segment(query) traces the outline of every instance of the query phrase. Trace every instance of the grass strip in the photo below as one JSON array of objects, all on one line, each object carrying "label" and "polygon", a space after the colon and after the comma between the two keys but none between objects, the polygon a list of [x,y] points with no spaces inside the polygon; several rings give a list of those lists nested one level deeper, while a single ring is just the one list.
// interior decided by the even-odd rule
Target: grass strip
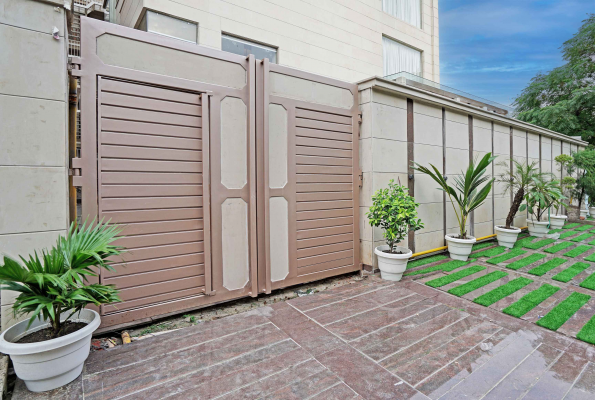
[{"label": "grass strip", "polygon": [[592,229],[592,225],[587,224],[576,228],[573,230],[580,232],[586,231]]},{"label": "grass strip", "polygon": [[520,277],[511,281],[506,284],[492,290],[474,299],[473,302],[481,305],[488,306],[504,298],[521,289],[534,281],[524,277]]},{"label": "grass strip", "polygon": [[502,246],[499,246],[492,248],[475,253],[471,253],[469,257],[470,258],[491,257],[493,257],[503,253],[506,249],[506,247]]},{"label": "grass strip", "polygon": [[484,248],[493,246],[497,244],[497,242],[493,241],[489,241],[487,242],[475,243],[472,248],[472,251],[476,251]]},{"label": "grass strip", "polygon": [[542,254],[536,253],[534,253],[529,256],[516,261],[512,263],[507,265],[506,268],[516,270],[520,269],[524,267],[540,260],[546,257],[547,256]]},{"label": "grass strip", "polygon": [[407,269],[413,268],[431,263],[446,259],[449,257],[447,255],[436,255],[428,257],[412,261],[409,261],[407,265]]},{"label": "grass strip", "polygon": [[562,232],[562,229],[552,229],[548,231],[548,234],[557,233]]},{"label": "grass strip", "polygon": [[580,340],[584,341],[591,344],[595,344],[595,316],[594,316],[581,328],[582,329],[578,332],[576,337]]},{"label": "grass strip", "polygon": [[581,262],[577,262],[568,268],[562,271],[556,275],[551,278],[561,282],[568,282],[577,275],[589,267],[588,263]]},{"label": "grass strip", "polygon": [[595,240],[591,241],[586,244],[592,245],[595,245]]},{"label": "grass strip", "polygon": [[540,288],[528,293],[522,297],[516,302],[502,310],[506,314],[520,318],[535,307],[558,291],[561,288],[547,284],[543,284]]},{"label": "grass strip", "polygon": [[521,249],[513,249],[503,254],[493,258],[488,259],[486,262],[492,264],[497,264],[505,261],[519,256],[526,253],[526,251]]},{"label": "grass strip", "polygon": [[404,275],[408,276],[424,274],[436,271],[442,271],[449,272],[462,266],[469,264],[470,263],[466,261],[456,260],[452,260],[447,262],[437,265],[419,270],[407,272]]},{"label": "grass strip", "polygon": [[588,261],[595,262],[595,253],[593,254],[592,254],[584,258],[584,260]]},{"label": "grass strip", "polygon": [[585,240],[594,238],[593,237],[593,235],[589,233],[585,233],[571,239],[572,242],[579,242]]},{"label": "grass strip", "polygon": [[586,245],[579,245],[574,249],[566,253],[564,253],[564,256],[572,258],[576,257],[585,252],[591,249],[593,247]]},{"label": "grass strip", "polygon": [[568,260],[561,258],[554,258],[544,263],[539,266],[528,271],[527,272],[533,275],[540,276],[544,275],[544,274],[566,262]]},{"label": "grass strip", "polygon": [[447,292],[460,297],[477,289],[487,285],[508,275],[508,273],[501,271],[494,271],[483,276],[448,290]]},{"label": "grass strip", "polygon": [[582,282],[581,282],[579,286],[585,288],[593,290],[595,290],[595,273],[593,274],[592,274],[588,277]]},{"label": "grass strip", "polygon": [[555,242],[556,240],[555,239],[547,238],[548,239],[543,239],[536,242],[528,243],[523,246],[524,247],[528,249],[536,250],[550,244]]},{"label": "grass strip", "polygon": [[451,274],[426,282],[426,286],[427,285],[434,288],[443,286],[456,281],[460,279],[486,269],[486,267],[480,266],[473,266]]},{"label": "grass strip", "polygon": [[576,227],[582,225],[578,223],[568,223],[570,224],[565,224],[563,227],[563,229],[568,229]]},{"label": "grass strip", "polygon": [[527,243],[528,243],[537,238],[534,236],[528,236],[521,239],[517,240],[514,245],[514,248],[518,248],[523,247]]},{"label": "grass strip", "polygon": [[577,235],[579,232],[572,230],[570,231],[565,232],[561,234],[560,235],[559,239],[564,239],[569,237],[572,236]]},{"label": "grass strip", "polygon": [[592,233],[595,233],[595,229],[594,229],[588,232]]},{"label": "grass strip", "polygon": [[545,252],[553,254],[565,249],[573,245],[572,243],[568,242],[562,242],[544,250]]},{"label": "grass strip", "polygon": [[536,324],[545,328],[550,329],[555,331],[559,328],[570,318],[584,305],[588,302],[591,296],[582,293],[574,292],[564,300],[553,308],[542,318],[537,321]]}]

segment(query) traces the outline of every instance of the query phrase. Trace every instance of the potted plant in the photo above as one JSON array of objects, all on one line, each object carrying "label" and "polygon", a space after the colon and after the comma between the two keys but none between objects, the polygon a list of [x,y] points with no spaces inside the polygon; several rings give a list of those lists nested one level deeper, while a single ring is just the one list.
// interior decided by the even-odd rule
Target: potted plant
[{"label": "potted plant", "polygon": [[560,190],[559,181],[547,178],[547,174],[538,177],[534,177],[531,185],[525,196],[526,205],[521,206],[521,212],[527,207],[532,218],[527,222],[529,232],[532,236],[539,237],[544,237],[549,231],[549,220],[542,221],[543,216],[548,209],[557,202],[564,198]]},{"label": "potted plant", "polygon": [[87,226],[83,225],[78,229],[73,223],[65,237],[60,237],[54,247],[42,250],[40,258],[36,252],[27,259],[21,257],[21,263],[5,255],[0,271],[0,281],[3,289],[12,290],[20,293],[12,307],[15,316],[29,314],[30,318],[7,329],[0,337],[0,352],[10,355],[17,376],[24,381],[29,390],[35,392],[47,391],[69,383],[81,373],[84,361],[88,358],[92,333],[101,325],[99,313],[85,307],[91,304],[98,306],[119,301],[118,292],[113,285],[90,284],[87,279],[96,275],[96,268],[114,269],[107,264],[107,259],[121,254],[122,248],[111,244],[120,232],[120,228],[101,223],[94,226],[94,222]]},{"label": "potted plant", "polygon": [[424,228],[421,220],[417,218],[417,209],[419,205],[408,193],[408,189],[390,180],[388,188],[378,190],[372,198],[373,202],[367,215],[371,225],[375,227],[381,227],[387,244],[376,247],[374,251],[378,258],[378,265],[383,279],[394,281],[400,281],[406,268],[408,260],[412,255],[412,251],[405,247],[396,246],[405,239],[409,231]]},{"label": "potted plant", "polygon": [[498,244],[509,248],[513,248],[521,229],[513,226],[514,218],[518,212],[524,199],[525,194],[534,178],[542,175],[537,167],[537,162],[531,162],[530,164],[512,159],[511,161],[513,165],[512,171],[510,170],[508,160],[498,164],[507,171],[497,176],[496,181],[503,185],[505,193],[512,193],[514,197],[506,219],[504,227],[496,225],[495,228]]},{"label": "potted plant", "polygon": [[[572,204],[572,198],[571,193],[576,183],[576,179],[570,176],[574,171],[573,162],[573,157],[566,154],[560,154],[554,159],[558,167],[559,172],[567,171],[570,174],[560,180],[560,190],[563,195],[570,197],[569,204]],[[561,200],[554,203],[555,214],[550,216],[550,227],[554,229],[561,229],[566,223],[568,216],[563,214],[562,210],[566,206]]]},{"label": "potted plant", "polygon": [[[446,179],[434,165],[430,164],[433,171],[416,163],[414,169],[428,175],[441,186],[439,189],[445,192],[449,198],[455,213],[459,227],[459,232],[447,234],[445,238],[451,258],[453,259],[466,261],[477,239],[467,234],[466,226],[468,218],[471,212],[480,207],[485,200],[491,189],[494,180],[484,175],[487,168],[496,157],[492,157],[491,153],[487,153],[478,163],[472,161],[464,173],[454,178],[455,183],[454,187],[448,185]],[[479,187],[484,183],[486,184],[481,188]]]}]

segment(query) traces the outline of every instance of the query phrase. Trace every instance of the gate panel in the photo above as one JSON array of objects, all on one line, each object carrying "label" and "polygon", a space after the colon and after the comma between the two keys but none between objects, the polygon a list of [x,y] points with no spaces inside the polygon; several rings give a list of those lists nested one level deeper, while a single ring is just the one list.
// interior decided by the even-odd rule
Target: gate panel
[{"label": "gate panel", "polygon": [[359,269],[358,184],[359,165],[358,158],[357,86],[280,66],[263,60],[258,75],[263,87],[257,95],[262,109],[262,117],[258,122],[259,148],[264,156],[260,166],[264,183],[261,191],[259,211],[263,216],[259,227],[264,240],[259,249],[259,288],[261,292],[341,274]]}]

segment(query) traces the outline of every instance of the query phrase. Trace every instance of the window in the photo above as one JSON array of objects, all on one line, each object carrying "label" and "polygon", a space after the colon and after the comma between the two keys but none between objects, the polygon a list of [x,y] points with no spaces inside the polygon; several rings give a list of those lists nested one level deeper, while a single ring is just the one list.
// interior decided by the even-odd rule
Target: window
[{"label": "window", "polygon": [[198,31],[198,24],[183,20],[149,10],[147,10],[139,26],[139,29],[145,31],[163,35],[194,43],[197,43]]},{"label": "window", "polygon": [[421,0],[382,0],[383,7],[383,11],[395,17],[421,29]]},{"label": "window", "polygon": [[272,47],[252,42],[242,39],[227,35],[222,35],[222,50],[228,52],[244,56],[247,56],[253,54],[256,59],[261,59],[268,58],[270,62],[277,63],[277,49]]},{"label": "window", "polygon": [[421,65],[421,52],[389,38],[384,37],[382,38],[383,48],[383,68],[384,76],[386,76],[401,72],[406,72],[421,76],[422,72]]}]

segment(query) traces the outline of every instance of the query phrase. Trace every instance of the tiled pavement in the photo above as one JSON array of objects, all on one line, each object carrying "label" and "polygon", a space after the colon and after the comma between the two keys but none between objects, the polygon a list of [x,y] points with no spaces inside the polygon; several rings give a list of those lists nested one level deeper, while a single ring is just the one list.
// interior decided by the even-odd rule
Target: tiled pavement
[{"label": "tiled pavement", "polygon": [[66,388],[39,395],[25,392],[23,383],[18,380],[14,398],[21,399],[157,399],[341,399],[591,399],[595,398],[595,347],[558,333],[546,330],[528,321],[511,317],[409,279],[395,284],[372,277],[367,280],[210,322],[108,350],[92,353],[87,361],[83,375]]}]

